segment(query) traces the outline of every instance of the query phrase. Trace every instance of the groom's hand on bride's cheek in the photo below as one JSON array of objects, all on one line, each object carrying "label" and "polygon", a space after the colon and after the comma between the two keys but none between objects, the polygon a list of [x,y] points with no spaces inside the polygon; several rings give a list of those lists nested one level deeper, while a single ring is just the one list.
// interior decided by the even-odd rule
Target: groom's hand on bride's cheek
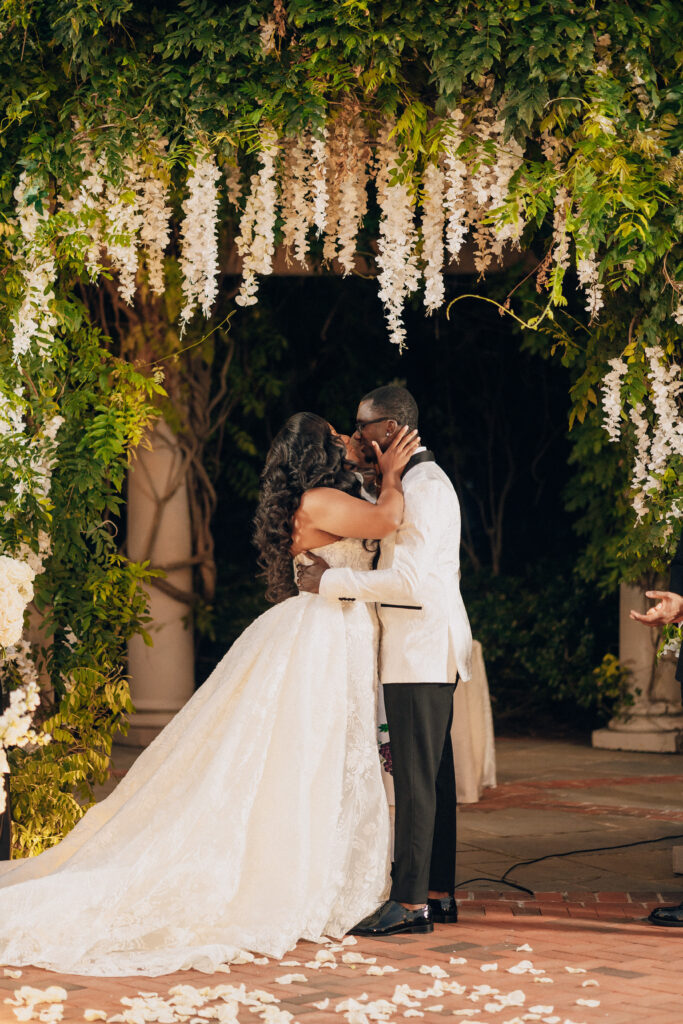
[{"label": "groom's hand on bride's cheek", "polygon": [[312,560],[312,564],[308,565],[298,564],[296,572],[296,583],[299,590],[304,592],[316,594],[319,593],[320,580],[324,572],[329,568],[329,564],[322,558],[307,550],[304,554]]}]

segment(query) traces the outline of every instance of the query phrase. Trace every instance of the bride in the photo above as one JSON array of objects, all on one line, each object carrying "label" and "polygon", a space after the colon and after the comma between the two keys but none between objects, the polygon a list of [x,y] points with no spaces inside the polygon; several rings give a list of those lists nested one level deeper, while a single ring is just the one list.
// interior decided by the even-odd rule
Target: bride
[{"label": "bride", "polygon": [[375,741],[376,622],[368,605],[296,593],[291,565],[309,549],[323,549],[329,565],[370,569],[374,550],[363,539],[383,538],[397,528],[404,510],[400,476],[419,441],[404,429],[386,452],[375,451],[383,481],[377,504],[363,500],[342,440],[321,417],[306,412],[293,415],[274,440],[262,476],[255,535],[269,600],[277,602],[245,630],[200,689],[138,759],[110,796],[90,809],[61,843],[35,858],[7,862],[0,877],[0,964],[37,966],[65,973],[106,976],[159,975],[191,968],[209,972],[247,950],[279,958],[299,940],[341,936],[385,899],[389,866],[389,819]]}]

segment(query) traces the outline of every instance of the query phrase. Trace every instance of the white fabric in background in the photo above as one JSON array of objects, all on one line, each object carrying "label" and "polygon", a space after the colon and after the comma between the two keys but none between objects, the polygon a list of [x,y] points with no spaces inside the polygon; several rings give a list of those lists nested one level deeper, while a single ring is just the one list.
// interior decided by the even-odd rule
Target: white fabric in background
[{"label": "white fabric in background", "polygon": [[[92,808],[58,846],[35,858],[7,863],[0,878],[0,964],[30,964],[64,973],[107,976],[159,975],[192,968],[210,973],[244,949],[279,958],[301,938],[340,937],[385,898],[388,885],[390,826],[377,749],[376,696],[377,623],[372,608],[361,602],[331,602],[300,594],[269,609],[242,634],[201,688],[138,759],[110,796]],[[320,550],[331,565],[368,569],[373,557],[358,540],[341,540]]]}]

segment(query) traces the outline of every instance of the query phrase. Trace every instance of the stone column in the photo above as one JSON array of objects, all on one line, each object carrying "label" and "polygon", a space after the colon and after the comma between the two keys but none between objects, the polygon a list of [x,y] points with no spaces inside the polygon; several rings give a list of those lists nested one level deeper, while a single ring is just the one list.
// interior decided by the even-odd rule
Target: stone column
[{"label": "stone column", "polygon": [[[187,486],[182,453],[172,430],[163,420],[158,420],[149,440],[152,447],[139,446],[129,472],[127,514],[128,527],[127,550],[130,558],[136,560],[149,559],[153,566],[162,568],[189,561],[192,556],[192,538]],[[132,746],[147,746],[194,693],[194,654],[192,629],[187,627],[188,604],[154,587],[149,587],[151,621],[148,631],[154,643],[148,647],[140,636],[132,637],[129,646],[129,668],[132,700],[136,710],[130,719],[129,733],[119,741]],[[192,588],[192,569],[188,568],[168,570],[165,581],[180,591],[190,592]]]},{"label": "stone column", "polygon": [[609,722],[607,727],[592,732],[592,746],[605,749],[666,753],[683,752],[683,709],[681,705],[681,688],[675,677],[675,658],[666,655],[658,661],[655,654],[659,645],[659,632],[630,619],[629,614],[630,609],[645,612],[652,604],[645,596],[645,587],[622,584],[620,590],[620,660],[631,672],[629,685],[634,695],[634,704]]}]

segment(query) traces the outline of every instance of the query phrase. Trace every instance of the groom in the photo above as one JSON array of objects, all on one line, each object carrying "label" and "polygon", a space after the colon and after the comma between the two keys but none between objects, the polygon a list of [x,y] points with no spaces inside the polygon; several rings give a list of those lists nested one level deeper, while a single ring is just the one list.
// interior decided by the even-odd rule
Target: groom
[{"label": "groom", "polygon": [[[471,632],[459,588],[460,513],[457,496],[446,474],[437,466],[432,453],[423,447],[415,453],[403,472],[404,518],[396,533],[382,542],[377,570],[364,572],[343,568],[330,569],[322,558],[311,554],[313,565],[298,567],[298,588],[331,599],[377,602],[380,625],[380,671],[391,744],[395,798],[395,844],[390,899],[353,929],[355,934],[382,936],[402,932],[432,932],[434,922],[457,922],[457,906],[454,899],[456,836],[456,801],[453,758],[450,736],[453,695],[458,676],[465,681],[470,675]],[[369,459],[373,458],[373,440],[385,451],[400,427],[417,428],[418,410],[413,396],[401,386],[384,386],[367,393],[359,404],[354,438]]]}]

